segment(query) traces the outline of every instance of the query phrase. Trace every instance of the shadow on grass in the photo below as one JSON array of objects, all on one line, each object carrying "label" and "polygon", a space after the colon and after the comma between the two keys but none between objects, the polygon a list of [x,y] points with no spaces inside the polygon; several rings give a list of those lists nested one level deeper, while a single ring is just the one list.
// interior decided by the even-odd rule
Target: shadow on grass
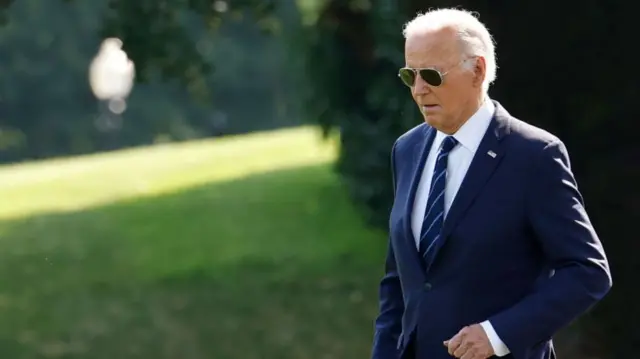
[{"label": "shadow on grass", "polygon": [[224,358],[352,358],[368,356],[376,306],[376,284],[381,273],[385,242],[382,234],[366,229],[328,166],[323,165],[271,172],[227,182],[218,182],[167,195],[122,202],[78,212],[41,215],[24,219],[0,222],[0,326],[0,357],[16,359],[47,358],[165,358],[169,359]]}]

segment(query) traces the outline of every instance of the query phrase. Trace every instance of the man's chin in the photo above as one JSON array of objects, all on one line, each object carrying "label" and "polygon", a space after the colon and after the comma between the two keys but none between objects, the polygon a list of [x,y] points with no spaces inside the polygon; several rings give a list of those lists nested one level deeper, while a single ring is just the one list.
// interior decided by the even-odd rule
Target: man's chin
[{"label": "man's chin", "polygon": [[423,114],[424,122],[429,125],[433,127],[438,128],[441,123],[441,117],[433,114]]}]

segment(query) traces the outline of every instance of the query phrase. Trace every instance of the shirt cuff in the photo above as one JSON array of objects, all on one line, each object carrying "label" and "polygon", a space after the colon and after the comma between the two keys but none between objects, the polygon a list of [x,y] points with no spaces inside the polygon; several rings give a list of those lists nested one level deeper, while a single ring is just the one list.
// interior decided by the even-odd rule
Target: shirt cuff
[{"label": "shirt cuff", "polygon": [[492,325],[489,321],[483,321],[481,325],[485,332],[489,340],[494,352],[495,356],[502,357],[507,355],[511,352],[504,343],[499,337],[495,331]]}]

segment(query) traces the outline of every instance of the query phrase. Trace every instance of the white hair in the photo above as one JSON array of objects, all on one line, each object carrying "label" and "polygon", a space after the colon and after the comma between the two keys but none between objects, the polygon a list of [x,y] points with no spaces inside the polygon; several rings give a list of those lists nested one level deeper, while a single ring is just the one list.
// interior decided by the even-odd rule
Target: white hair
[{"label": "white hair", "polygon": [[[497,70],[494,41],[490,33],[483,23],[479,21],[475,14],[466,10],[450,8],[432,10],[425,13],[420,13],[413,19],[404,25],[403,32],[404,37],[407,38],[414,34],[447,28],[455,30],[462,46],[463,56],[481,56],[485,58],[486,64],[486,72],[483,84],[483,89],[486,93],[490,85],[495,79]],[[467,71],[474,68],[465,63]]]}]

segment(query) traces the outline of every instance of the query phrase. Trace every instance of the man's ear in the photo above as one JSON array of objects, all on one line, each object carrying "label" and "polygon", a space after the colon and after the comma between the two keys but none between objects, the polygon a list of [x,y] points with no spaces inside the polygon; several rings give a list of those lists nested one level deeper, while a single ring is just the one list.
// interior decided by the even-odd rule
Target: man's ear
[{"label": "man's ear", "polygon": [[486,61],[484,57],[480,56],[479,56],[475,58],[475,63],[473,67],[474,79],[473,83],[477,86],[482,86],[482,82],[483,83],[486,76]]}]

